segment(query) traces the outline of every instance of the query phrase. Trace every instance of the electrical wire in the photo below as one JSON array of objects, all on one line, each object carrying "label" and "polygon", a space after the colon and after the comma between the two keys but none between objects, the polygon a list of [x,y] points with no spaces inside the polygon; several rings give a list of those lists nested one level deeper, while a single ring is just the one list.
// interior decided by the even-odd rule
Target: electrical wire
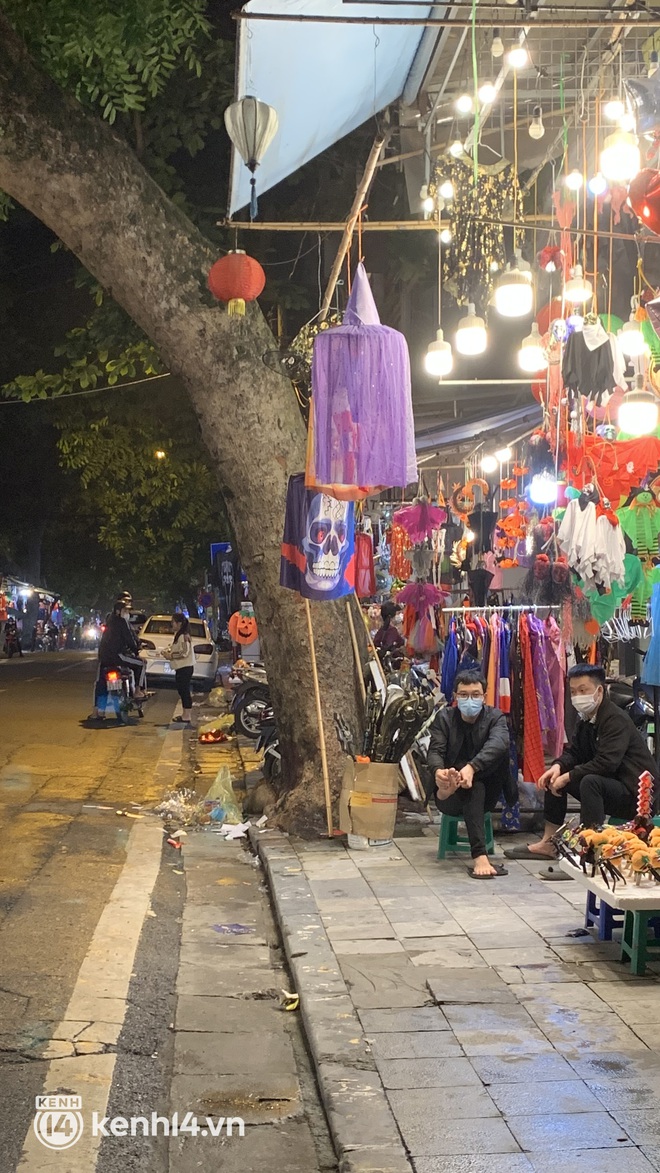
[{"label": "electrical wire", "polygon": [[19,405],[27,406],[36,403],[61,402],[70,398],[97,394],[105,391],[110,392],[159,380],[172,377],[171,371],[164,373],[110,386],[106,385],[82,391],[68,393],[60,395],[52,395],[44,397],[35,397],[29,400],[17,399],[0,399],[0,407]]}]

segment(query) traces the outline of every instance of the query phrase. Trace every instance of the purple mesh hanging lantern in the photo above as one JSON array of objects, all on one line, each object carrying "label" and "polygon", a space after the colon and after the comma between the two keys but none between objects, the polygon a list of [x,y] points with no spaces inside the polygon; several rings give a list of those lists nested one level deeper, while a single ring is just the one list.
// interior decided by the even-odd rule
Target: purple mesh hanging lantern
[{"label": "purple mesh hanging lantern", "polygon": [[314,467],[318,481],[326,484],[405,486],[417,480],[409,355],[406,340],[400,332],[381,324],[364,267],[360,262],[357,269],[343,324],[319,333],[314,340],[312,368],[312,388],[314,408]]}]

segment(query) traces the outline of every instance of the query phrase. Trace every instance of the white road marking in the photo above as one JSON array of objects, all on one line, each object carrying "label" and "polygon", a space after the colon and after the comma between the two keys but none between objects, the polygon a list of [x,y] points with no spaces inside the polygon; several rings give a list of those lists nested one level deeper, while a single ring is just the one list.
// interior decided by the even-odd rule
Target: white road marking
[{"label": "white road marking", "polygon": [[[161,823],[154,821],[135,823],[129,836],[126,860],[110,898],[99,920],[65,1014],[44,1054],[45,1059],[51,1057],[43,1088],[45,1094],[64,1090],[81,1096],[85,1127],[81,1139],[67,1153],[66,1173],[95,1173],[101,1138],[91,1134],[91,1114],[96,1111],[102,1116],[106,1114],[117,1055],[113,1053],[75,1056],[72,1040],[86,1024],[85,1039],[90,1037],[89,1024],[99,1031],[98,1038],[107,1035],[110,1024],[115,1024],[117,1037],[125,1019],[129,986],[140,936],[160,867],[163,833]],[[31,1124],[26,1136],[18,1169],[22,1173],[37,1173],[53,1170],[63,1173],[61,1154],[46,1148],[36,1137]],[[180,760],[181,742],[175,733],[167,733],[154,775],[171,782]]]},{"label": "white road marking", "polygon": [[80,666],[89,662],[89,660],[87,659],[76,660],[76,661],[61,668],[57,669],[58,673],[69,671],[73,668]]}]

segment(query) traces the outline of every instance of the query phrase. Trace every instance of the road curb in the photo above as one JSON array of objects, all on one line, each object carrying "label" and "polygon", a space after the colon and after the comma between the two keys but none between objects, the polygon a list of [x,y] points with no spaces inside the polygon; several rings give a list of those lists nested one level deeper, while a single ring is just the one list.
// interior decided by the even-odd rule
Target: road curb
[{"label": "road curb", "polygon": [[264,865],[289,966],[299,998],[303,1024],[341,1173],[411,1173],[411,1167],[368,1043],[325,930],[312,892],[297,854],[284,835],[273,831],[260,833],[251,828],[250,838]]}]

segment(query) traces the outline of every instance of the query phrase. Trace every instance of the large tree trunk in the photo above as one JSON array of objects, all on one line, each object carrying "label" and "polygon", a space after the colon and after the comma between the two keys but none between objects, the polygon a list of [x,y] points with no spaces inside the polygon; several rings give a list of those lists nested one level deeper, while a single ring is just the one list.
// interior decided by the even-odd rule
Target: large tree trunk
[{"label": "large tree trunk", "polygon": [[[205,441],[215,461],[253,597],[284,750],[285,820],[299,831],[322,831],[324,823],[318,735],[303,601],[279,586],[279,563],[287,478],[304,468],[305,433],[295,397],[288,381],[263,363],[262,355],[277,345],[258,307],[249,307],[246,319],[230,318],[205,289],[207,273],[216,257],[211,246],[150,178],[126,143],[104,121],[90,114],[40,72],[4,18],[0,17],[0,187],[48,225],[141,327],[186,386],[200,420]],[[340,757],[331,721],[336,709],[355,722],[357,711],[355,676],[343,602],[312,604],[333,788],[339,784]],[[154,390],[154,411],[158,412],[158,390]]]}]

